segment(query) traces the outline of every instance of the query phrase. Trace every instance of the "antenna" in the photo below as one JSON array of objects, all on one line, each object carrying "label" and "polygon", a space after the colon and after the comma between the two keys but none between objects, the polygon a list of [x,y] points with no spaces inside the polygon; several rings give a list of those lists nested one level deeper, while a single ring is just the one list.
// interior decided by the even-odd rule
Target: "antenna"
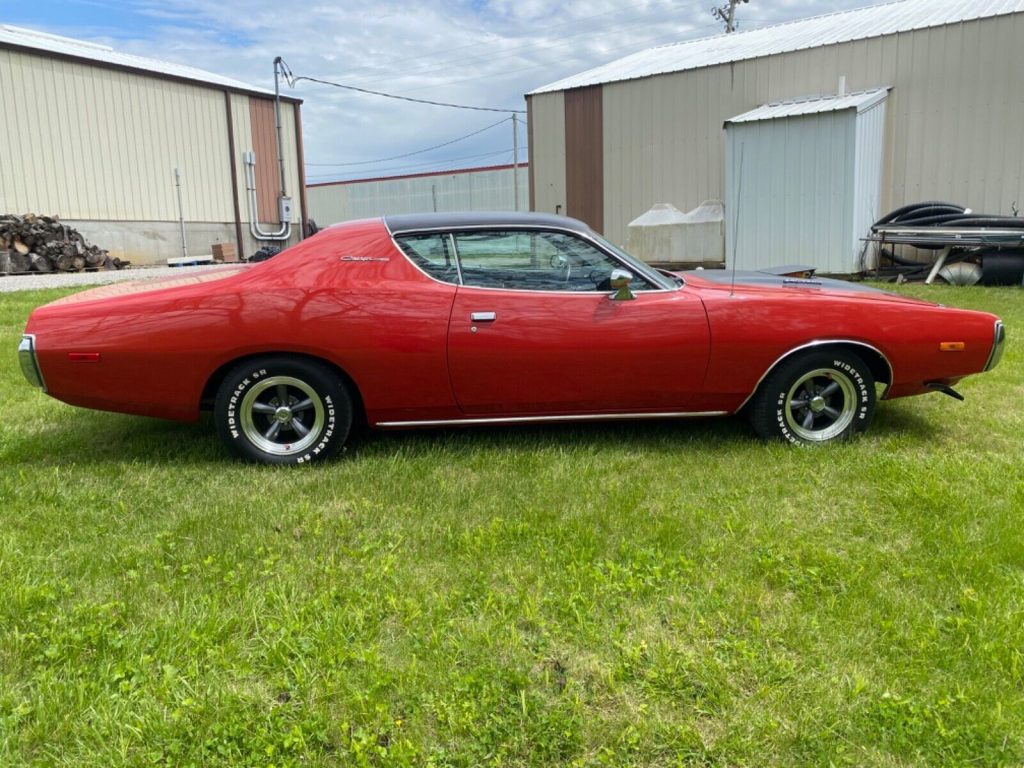
[{"label": "antenna", "polygon": [[736,187],[736,213],[734,227],[734,232],[732,262],[732,273],[730,289],[730,298],[734,295],[735,282],[736,276],[736,256],[738,245],[740,202],[741,198],[744,146],[745,142],[741,142],[739,156],[738,177]]}]

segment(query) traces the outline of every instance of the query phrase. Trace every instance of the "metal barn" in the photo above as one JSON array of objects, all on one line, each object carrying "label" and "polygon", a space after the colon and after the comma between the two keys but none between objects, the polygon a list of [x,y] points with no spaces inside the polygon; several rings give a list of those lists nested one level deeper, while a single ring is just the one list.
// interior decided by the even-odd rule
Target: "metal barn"
[{"label": "metal barn", "polygon": [[628,223],[660,202],[688,211],[706,200],[726,200],[726,122],[765,105],[836,96],[844,76],[848,93],[890,88],[885,106],[878,213],[924,199],[952,200],[991,214],[1007,213],[1024,202],[1024,142],[1019,141],[1017,126],[1024,124],[1024,93],[1019,84],[1024,61],[1024,0],[904,0],[767,27],[654,48],[539,88],[528,94],[531,207],[539,211],[558,212],[582,218],[619,244],[625,243]]},{"label": "metal barn", "polygon": [[[135,264],[155,263],[183,256],[182,228],[188,256],[209,255],[213,244],[234,244],[239,254],[250,254],[264,243],[288,244],[299,240],[305,215],[300,100],[282,97],[281,121],[285,191],[293,204],[282,220],[279,198],[281,192],[273,92],[190,67],[127,54],[99,45],[10,26],[0,26],[0,93],[4,93],[4,108],[0,110],[0,213],[58,215],[94,243]],[[175,169],[182,187],[179,206]]]}]

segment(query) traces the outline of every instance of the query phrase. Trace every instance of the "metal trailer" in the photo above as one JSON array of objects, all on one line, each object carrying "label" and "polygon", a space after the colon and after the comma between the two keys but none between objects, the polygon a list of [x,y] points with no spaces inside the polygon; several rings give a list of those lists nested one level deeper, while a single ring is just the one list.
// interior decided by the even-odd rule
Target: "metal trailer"
[{"label": "metal trailer", "polygon": [[981,248],[1001,248],[1012,249],[1011,253],[1020,260],[1024,270],[1024,229],[1012,228],[957,228],[913,227],[894,225],[890,226],[876,226],[865,240],[876,245],[875,277],[880,275],[883,248],[887,245],[910,245],[940,251],[932,265],[925,283],[931,285],[951,257]]}]

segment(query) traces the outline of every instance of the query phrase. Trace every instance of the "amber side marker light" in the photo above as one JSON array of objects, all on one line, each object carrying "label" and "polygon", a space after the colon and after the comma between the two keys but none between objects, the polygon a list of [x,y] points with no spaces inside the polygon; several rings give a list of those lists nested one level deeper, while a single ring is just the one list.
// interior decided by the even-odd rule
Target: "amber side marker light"
[{"label": "amber side marker light", "polygon": [[964,351],[965,347],[965,342],[940,342],[939,349],[944,352],[957,352]]},{"label": "amber side marker light", "polygon": [[100,362],[100,352],[68,352],[68,359],[72,362],[96,363]]}]

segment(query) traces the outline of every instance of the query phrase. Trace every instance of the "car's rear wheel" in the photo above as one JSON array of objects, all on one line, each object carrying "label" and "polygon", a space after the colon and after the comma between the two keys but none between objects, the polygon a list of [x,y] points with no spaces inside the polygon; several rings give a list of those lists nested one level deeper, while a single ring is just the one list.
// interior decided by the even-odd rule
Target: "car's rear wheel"
[{"label": "car's rear wheel", "polygon": [[309,359],[273,356],[253,359],[238,365],[227,374],[218,391],[214,406],[214,416],[219,436],[231,450],[247,460],[270,464],[299,464],[326,459],[338,452],[347,438],[352,424],[352,402],[344,382],[326,365]]},{"label": "car's rear wheel", "polygon": [[767,439],[783,439],[796,444],[811,445],[844,440],[867,428],[873,415],[876,400],[874,380],[870,370],[858,356],[845,350],[833,352],[816,352],[804,354],[782,363],[766,377],[754,398],[750,413],[751,422],[758,434]]}]

